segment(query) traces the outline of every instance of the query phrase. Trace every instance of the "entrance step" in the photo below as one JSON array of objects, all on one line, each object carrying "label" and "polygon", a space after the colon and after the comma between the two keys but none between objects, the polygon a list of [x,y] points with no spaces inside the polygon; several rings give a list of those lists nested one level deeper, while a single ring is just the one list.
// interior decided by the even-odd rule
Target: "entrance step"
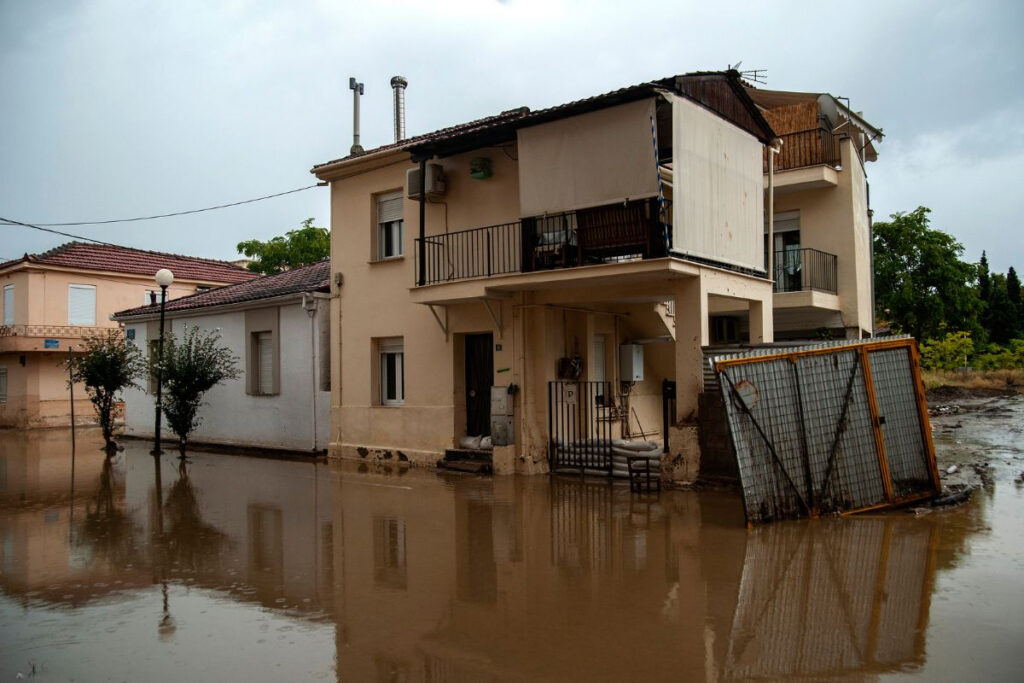
[{"label": "entrance step", "polygon": [[437,462],[438,468],[456,471],[485,474],[493,473],[492,453],[488,451],[463,449],[447,449],[444,459]]}]

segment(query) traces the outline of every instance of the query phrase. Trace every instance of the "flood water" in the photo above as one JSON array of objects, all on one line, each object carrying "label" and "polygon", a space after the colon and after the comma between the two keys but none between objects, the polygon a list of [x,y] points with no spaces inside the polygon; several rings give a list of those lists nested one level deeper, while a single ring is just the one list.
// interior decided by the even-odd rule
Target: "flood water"
[{"label": "flood water", "polygon": [[625,485],[569,478],[484,477],[330,462],[300,462],[195,452],[183,469],[171,453],[155,460],[147,443],[128,441],[124,452],[107,462],[94,432],[80,432],[74,459],[66,431],[0,432],[0,681],[33,676],[41,680],[269,680],[421,681],[734,680],[1020,680],[1024,654],[1024,492],[1012,479],[1024,466],[1018,441],[1004,435],[1024,423],[1024,402],[1017,400],[1009,418],[972,431],[966,447],[957,431],[937,433],[942,453],[984,448],[1003,464],[992,484],[959,509],[778,523],[746,531],[739,493],[723,491],[632,494]]}]

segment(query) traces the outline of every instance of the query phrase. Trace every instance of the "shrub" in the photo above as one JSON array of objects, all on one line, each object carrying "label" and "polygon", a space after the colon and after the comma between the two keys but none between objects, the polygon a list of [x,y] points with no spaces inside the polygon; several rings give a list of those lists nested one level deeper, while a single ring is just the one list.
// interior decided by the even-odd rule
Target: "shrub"
[{"label": "shrub", "polygon": [[935,370],[952,371],[968,365],[968,361],[974,350],[973,343],[970,333],[961,331],[949,333],[943,338],[923,342],[920,347],[922,367],[927,370]]},{"label": "shrub", "polygon": [[198,413],[204,393],[216,385],[240,375],[237,365],[239,359],[227,347],[220,344],[220,335],[215,332],[200,332],[197,327],[187,328],[180,341],[173,333],[165,338],[164,353],[151,370],[155,378],[159,370],[163,388],[163,412],[167,419],[168,425],[179,438],[179,448],[184,452],[188,436],[201,422]]},{"label": "shrub", "polygon": [[64,361],[65,367],[70,367],[71,374],[70,381],[83,383],[97,414],[108,452],[114,445],[114,407],[119,393],[128,387],[135,386],[135,380],[143,374],[145,366],[139,349],[125,340],[120,331],[113,329],[104,334],[88,336],[84,338],[85,351]]}]

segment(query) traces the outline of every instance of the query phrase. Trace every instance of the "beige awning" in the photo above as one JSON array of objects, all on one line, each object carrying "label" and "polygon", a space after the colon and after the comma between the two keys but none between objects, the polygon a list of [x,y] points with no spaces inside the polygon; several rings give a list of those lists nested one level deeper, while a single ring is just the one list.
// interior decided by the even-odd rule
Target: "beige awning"
[{"label": "beige awning", "polygon": [[523,217],[571,210],[655,196],[658,192],[655,151],[652,140],[651,119],[654,113],[654,97],[645,100],[617,106],[523,129],[517,132],[519,163],[520,210]]}]

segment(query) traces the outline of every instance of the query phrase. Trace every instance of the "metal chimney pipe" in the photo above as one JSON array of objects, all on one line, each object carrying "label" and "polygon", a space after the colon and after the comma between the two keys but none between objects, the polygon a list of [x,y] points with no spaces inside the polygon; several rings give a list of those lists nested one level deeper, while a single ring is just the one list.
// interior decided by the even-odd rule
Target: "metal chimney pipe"
[{"label": "metal chimney pipe", "polygon": [[364,92],[364,84],[357,82],[355,78],[350,77],[349,82],[349,87],[353,92],[353,144],[350,150],[350,154],[354,155],[363,154],[364,150],[359,142],[360,134],[359,115],[360,97]]},{"label": "metal chimney pipe", "polygon": [[404,92],[409,82],[402,76],[396,76],[391,79],[390,83],[394,92],[394,122],[395,142],[405,139],[405,107]]}]

